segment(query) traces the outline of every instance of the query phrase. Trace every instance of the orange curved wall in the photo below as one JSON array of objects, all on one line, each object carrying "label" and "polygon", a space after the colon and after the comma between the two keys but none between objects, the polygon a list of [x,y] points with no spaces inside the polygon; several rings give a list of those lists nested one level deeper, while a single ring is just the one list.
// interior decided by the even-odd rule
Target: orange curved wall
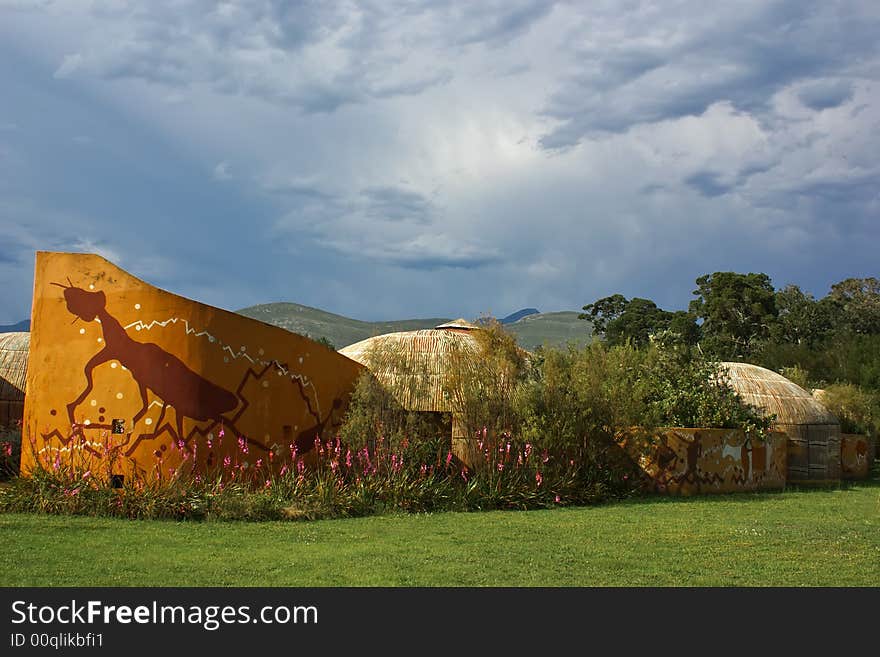
[{"label": "orange curved wall", "polygon": [[[297,445],[299,454],[310,450],[317,434],[329,439],[339,425],[361,365],[303,336],[154,288],[97,255],[37,252],[30,349],[23,424],[22,473],[30,472],[38,458],[46,465],[73,463],[90,467],[94,473],[155,476],[178,472],[181,466],[199,471],[218,464],[228,455],[246,466],[288,453],[291,445]],[[115,419],[124,424],[122,433],[113,433]],[[238,437],[243,437],[247,453],[239,448]]]}]

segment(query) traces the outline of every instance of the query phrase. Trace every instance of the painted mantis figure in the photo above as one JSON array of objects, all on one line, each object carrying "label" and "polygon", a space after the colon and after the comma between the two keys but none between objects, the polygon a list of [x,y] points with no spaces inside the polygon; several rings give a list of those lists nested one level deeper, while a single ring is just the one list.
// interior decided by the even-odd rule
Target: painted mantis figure
[{"label": "painted mantis figure", "polygon": [[190,369],[178,358],[153,343],[143,343],[133,340],[121,325],[106,309],[106,296],[103,291],[90,292],[80,288],[52,283],[64,289],[64,297],[68,310],[78,318],[88,322],[100,320],[105,347],[87,362],[84,369],[87,385],[77,398],[66,406],[71,425],[75,425],[74,411],[93,390],[93,370],[98,366],[114,359],[129,371],[138,386],[142,407],[133,418],[132,427],[149,411],[148,389],[161,399],[163,406],[157,426],[158,431],[167,407],[172,406],[176,413],[177,437],[184,441],[183,418],[187,417],[197,421],[231,422],[222,416],[239,406],[240,400],[235,394],[211,382]]},{"label": "painted mantis figure", "polygon": [[[275,362],[267,364],[260,373],[249,369],[235,393],[228,391],[193,371],[177,357],[153,343],[142,343],[131,338],[119,321],[108,312],[106,296],[103,291],[89,291],[76,287],[68,280],[69,285],[52,283],[64,289],[64,297],[68,310],[77,318],[87,322],[100,321],[105,346],[87,362],[84,368],[86,387],[66,408],[70,424],[75,427],[75,409],[87,398],[94,388],[93,372],[96,367],[109,361],[118,361],[131,375],[138,387],[142,406],[132,419],[132,431],[149,410],[148,390],[163,402],[154,433],[140,434],[127,450],[127,455],[131,455],[142,440],[157,437],[166,427],[175,439],[187,443],[196,432],[204,435],[218,425],[226,427],[240,436],[235,424],[249,406],[249,402],[242,396],[242,391],[250,377],[261,379],[272,366],[286,367]],[[297,436],[296,443],[300,453],[305,453],[313,447],[315,437],[320,438],[334,414],[341,406],[341,399],[335,399],[331,410],[323,421],[311,404],[301,381],[295,380],[299,393],[315,423]],[[197,422],[210,421],[210,425],[203,429],[194,428],[189,435],[184,434],[183,421],[185,417]],[[176,411],[176,429],[162,423],[169,405]],[[247,442],[267,451],[268,446],[247,437]],[[94,428],[111,428],[106,425],[90,425]],[[230,418],[225,415],[237,409],[237,413]]]}]

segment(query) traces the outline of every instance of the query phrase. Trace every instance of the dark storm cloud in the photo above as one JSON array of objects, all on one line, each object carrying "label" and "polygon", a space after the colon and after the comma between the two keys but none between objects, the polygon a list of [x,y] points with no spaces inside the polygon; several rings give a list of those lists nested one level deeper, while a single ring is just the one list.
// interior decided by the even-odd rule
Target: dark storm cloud
[{"label": "dark storm cloud", "polygon": [[[623,14],[612,24],[629,38],[582,49],[577,60],[579,70],[571,74],[554,93],[543,112],[561,123],[541,138],[541,147],[551,150],[572,147],[588,136],[601,132],[620,133],[635,125],[698,115],[714,103],[729,102],[740,111],[765,112],[773,94],[795,82],[860,68],[878,52],[880,20],[876,12],[848,12],[826,3],[792,0],[781,2],[740,5],[715,19],[690,3],[663,8],[663,15],[655,23],[643,23]],[[844,83],[806,87],[801,98],[804,103],[816,109],[839,105],[850,98]],[[674,28],[683,36],[662,44],[660,35]],[[641,41],[658,42],[647,52]]]},{"label": "dark storm cloud", "polygon": [[719,174],[715,172],[707,171],[695,173],[684,180],[685,184],[696,190],[702,195],[710,198],[720,196],[729,192],[734,187],[721,182]]},{"label": "dark storm cloud", "polygon": [[[367,2],[352,5],[326,1],[288,2],[277,0],[217,3],[201,0],[184,3],[152,2],[147,7],[139,3],[99,4],[91,11],[96,18],[112,18],[115,34],[75,55],[75,68],[105,79],[135,79],[185,89],[201,83],[221,94],[257,97],[275,103],[295,107],[307,114],[331,113],[344,106],[379,99],[416,95],[453,79],[453,71],[440,59],[429,55],[421,65],[407,70],[409,54],[401,45],[412,39],[414,45],[437,50],[453,46],[504,46],[551,12],[554,3],[534,0],[469,3],[427,1],[423,3]],[[401,22],[422,16],[428,26],[412,36],[401,33]],[[59,71],[64,75],[72,73],[64,65]]]},{"label": "dark storm cloud", "polygon": [[798,97],[805,106],[817,111],[837,107],[849,101],[853,96],[854,90],[852,84],[845,80],[836,80],[834,81],[821,81],[809,84],[798,93]]}]

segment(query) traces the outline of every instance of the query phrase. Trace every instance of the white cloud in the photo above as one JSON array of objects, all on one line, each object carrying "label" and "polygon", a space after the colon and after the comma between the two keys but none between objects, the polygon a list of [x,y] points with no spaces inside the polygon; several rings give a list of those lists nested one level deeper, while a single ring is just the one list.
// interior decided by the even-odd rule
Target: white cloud
[{"label": "white cloud", "polygon": [[230,166],[228,162],[224,160],[220,162],[214,167],[213,174],[215,180],[222,181],[229,180],[231,177],[230,170],[229,172]]},{"label": "white cloud", "polygon": [[53,77],[57,79],[63,79],[71,77],[74,74],[82,67],[83,61],[83,56],[79,53],[65,55],[61,63],[55,71]]}]

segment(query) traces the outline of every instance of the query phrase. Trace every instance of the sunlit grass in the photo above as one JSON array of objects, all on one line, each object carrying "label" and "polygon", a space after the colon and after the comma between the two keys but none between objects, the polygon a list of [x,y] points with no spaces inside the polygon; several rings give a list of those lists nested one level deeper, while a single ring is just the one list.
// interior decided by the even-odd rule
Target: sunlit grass
[{"label": "sunlit grass", "polygon": [[659,586],[773,585],[778,586],[880,586],[880,484],[868,482],[836,489],[691,498],[649,498],[599,506],[523,512],[452,513],[411,515],[397,514],[344,520],[251,523],[140,521],[84,517],[0,514],[0,554],[2,585],[173,586]]}]

